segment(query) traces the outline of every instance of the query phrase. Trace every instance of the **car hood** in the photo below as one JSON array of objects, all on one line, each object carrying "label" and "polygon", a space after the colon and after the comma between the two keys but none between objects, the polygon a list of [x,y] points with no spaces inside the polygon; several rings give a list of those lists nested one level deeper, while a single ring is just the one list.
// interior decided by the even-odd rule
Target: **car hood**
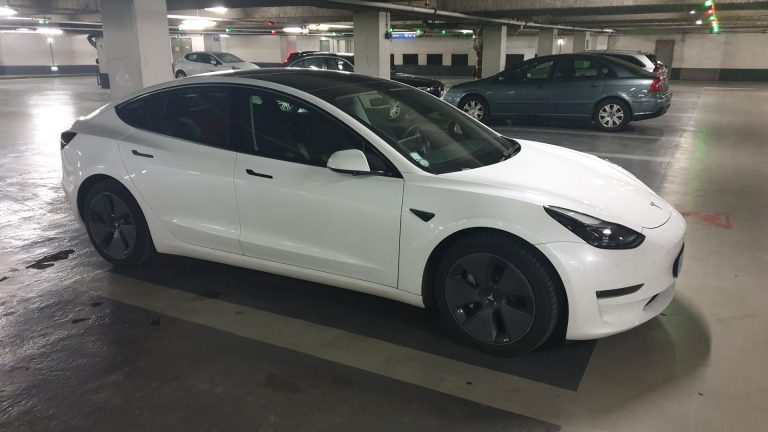
[{"label": "car hood", "polygon": [[430,78],[413,75],[397,72],[391,74],[391,78],[392,80],[416,87],[428,87],[439,86],[443,84],[441,82]]},{"label": "car hood", "polygon": [[526,196],[528,200],[543,205],[549,205],[567,208],[608,221],[622,224],[639,231],[643,228],[655,228],[665,223],[671,217],[672,207],[633,175],[617,165],[588,154],[551,145],[518,139],[521,146],[520,152],[506,161],[484,167],[447,174],[445,176],[470,182],[516,190]]}]

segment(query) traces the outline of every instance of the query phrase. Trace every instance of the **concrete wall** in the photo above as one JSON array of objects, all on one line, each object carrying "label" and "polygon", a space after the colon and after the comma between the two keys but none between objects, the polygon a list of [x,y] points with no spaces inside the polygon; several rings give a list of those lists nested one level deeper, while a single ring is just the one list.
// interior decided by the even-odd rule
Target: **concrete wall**
[{"label": "concrete wall", "polygon": [[[678,34],[628,34],[614,35],[608,38],[608,48],[654,51],[657,39],[674,40],[673,78],[722,80],[727,81],[768,81],[768,33]],[[397,65],[402,65],[402,54],[418,54],[419,66],[400,68],[415,73],[423,72],[431,74],[450,73],[459,69],[451,69],[451,54],[468,54],[469,65],[473,66],[477,60],[470,37],[445,37],[435,36],[409,40],[393,40],[388,43]],[[0,75],[50,73],[50,54],[45,35],[10,33],[0,33]],[[88,43],[85,35],[66,34],[52,37],[55,61],[60,67],[59,73],[96,72],[95,64],[96,52]],[[262,36],[232,36],[221,40],[222,50],[231,52],[249,61],[268,64],[277,64],[284,60],[281,56],[280,41],[285,36],[266,35]],[[508,36],[506,50],[508,54],[523,54],[525,59],[533,58],[537,53],[538,37],[534,36]],[[296,36],[296,50],[319,50],[321,36]],[[443,54],[443,68],[426,67],[426,54]],[[332,51],[347,51],[344,39],[332,39],[330,45]],[[565,41],[561,53],[572,52],[573,38],[569,35],[560,35]],[[194,50],[203,48],[203,40],[200,35],[191,35]]]}]

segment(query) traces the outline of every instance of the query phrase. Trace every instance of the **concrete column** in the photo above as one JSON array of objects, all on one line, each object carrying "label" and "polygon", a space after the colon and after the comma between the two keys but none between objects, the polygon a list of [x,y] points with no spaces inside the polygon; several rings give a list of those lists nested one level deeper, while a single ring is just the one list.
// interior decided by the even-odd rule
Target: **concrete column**
[{"label": "concrete column", "polygon": [[296,36],[280,36],[281,62],[286,60],[290,54],[297,51]]},{"label": "concrete column", "polygon": [[218,52],[222,51],[221,44],[221,40],[219,35],[203,34],[204,51],[209,51]]},{"label": "concrete column", "polygon": [[558,38],[558,29],[540,29],[539,32],[538,50],[537,51],[538,56],[550,55],[557,53],[556,42]]},{"label": "concrete column", "polygon": [[387,30],[387,23],[389,19],[389,14],[385,12],[355,12],[353,16],[354,24],[354,38],[355,72],[361,74],[390,79],[390,66],[389,62],[390,52],[389,40],[385,39],[384,35]]},{"label": "concrete column", "polygon": [[573,41],[573,52],[576,53],[586,51],[584,50],[595,49],[589,45],[590,39],[590,32],[580,31],[575,33],[574,32]]},{"label": "concrete column", "polygon": [[506,56],[507,28],[504,24],[497,26],[484,26],[482,36],[482,63],[481,65],[482,79],[496,74],[505,68]]},{"label": "concrete column", "polygon": [[109,67],[109,77],[113,101],[142,88],[172,79],[172,58],[168,28],[167,9],[165,1],[147,0],[101,0],[101,14],[104,36],[104,45],[106,57]]}]

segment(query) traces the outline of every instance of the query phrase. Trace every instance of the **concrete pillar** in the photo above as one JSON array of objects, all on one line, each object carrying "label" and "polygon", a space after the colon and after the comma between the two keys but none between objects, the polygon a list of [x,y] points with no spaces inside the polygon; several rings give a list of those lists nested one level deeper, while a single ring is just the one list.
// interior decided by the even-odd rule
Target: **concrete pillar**
[{"label": "concrete pillar", "polygon": [[222,51],[221,44],[221,40],[219,35],[207,34],[203,35],[204,51],[214,52],[218,52]]},{"label": "concrete pillar", "polygon": [[106,58],[109,65],[110,83],[113,101],[144,87],[173,79],[172,58],[168,28],[167,9],[165,1],[147,0],[100,0]]},{"label": "concrete pillar", "polygon": [[290,54],[297,51],[296,36],[280,36],[281,61],[285,61]]},{"label": "concrete pillar", "polygon": [[590,33],[585,31],[579,31],[574,33],[573,40],[573,52],[576,53],[586,51],[584,50],[595,49],[590,46]]},{"label": "concrete pillar", "polygon": [[481,65],[482,79],[496,74],[505,68],[506,56],[507,28],[504,24],[497,26],[484,26],[482,36],[482,63]]},{"label": "concrete pillar", "polygon": [[555,54],[558,50],[556,46],[556,42],[558,38],[558,29],[539,29],[539,37],[537,54],[540,56]]},{"label": "concrete pillar", "polygon": [[353,16],[354,24],[354,38],[355,72],[361,74],[390,79],[390,66],[389,62],[390,52],[389,40],[385,39],[385,33],[388,29],[389,14],[385,12],[355,12]]}]

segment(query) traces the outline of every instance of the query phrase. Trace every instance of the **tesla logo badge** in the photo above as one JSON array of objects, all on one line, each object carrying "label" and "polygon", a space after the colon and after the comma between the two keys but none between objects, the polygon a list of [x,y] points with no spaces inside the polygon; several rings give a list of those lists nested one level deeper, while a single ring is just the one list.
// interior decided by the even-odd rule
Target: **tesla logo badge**
[{"label": "tesla logo badge", "polygon": [[650,206],[655,207],[661,209],[663,208],[661,207],[655,203],[654,202],[650,202]]}]

